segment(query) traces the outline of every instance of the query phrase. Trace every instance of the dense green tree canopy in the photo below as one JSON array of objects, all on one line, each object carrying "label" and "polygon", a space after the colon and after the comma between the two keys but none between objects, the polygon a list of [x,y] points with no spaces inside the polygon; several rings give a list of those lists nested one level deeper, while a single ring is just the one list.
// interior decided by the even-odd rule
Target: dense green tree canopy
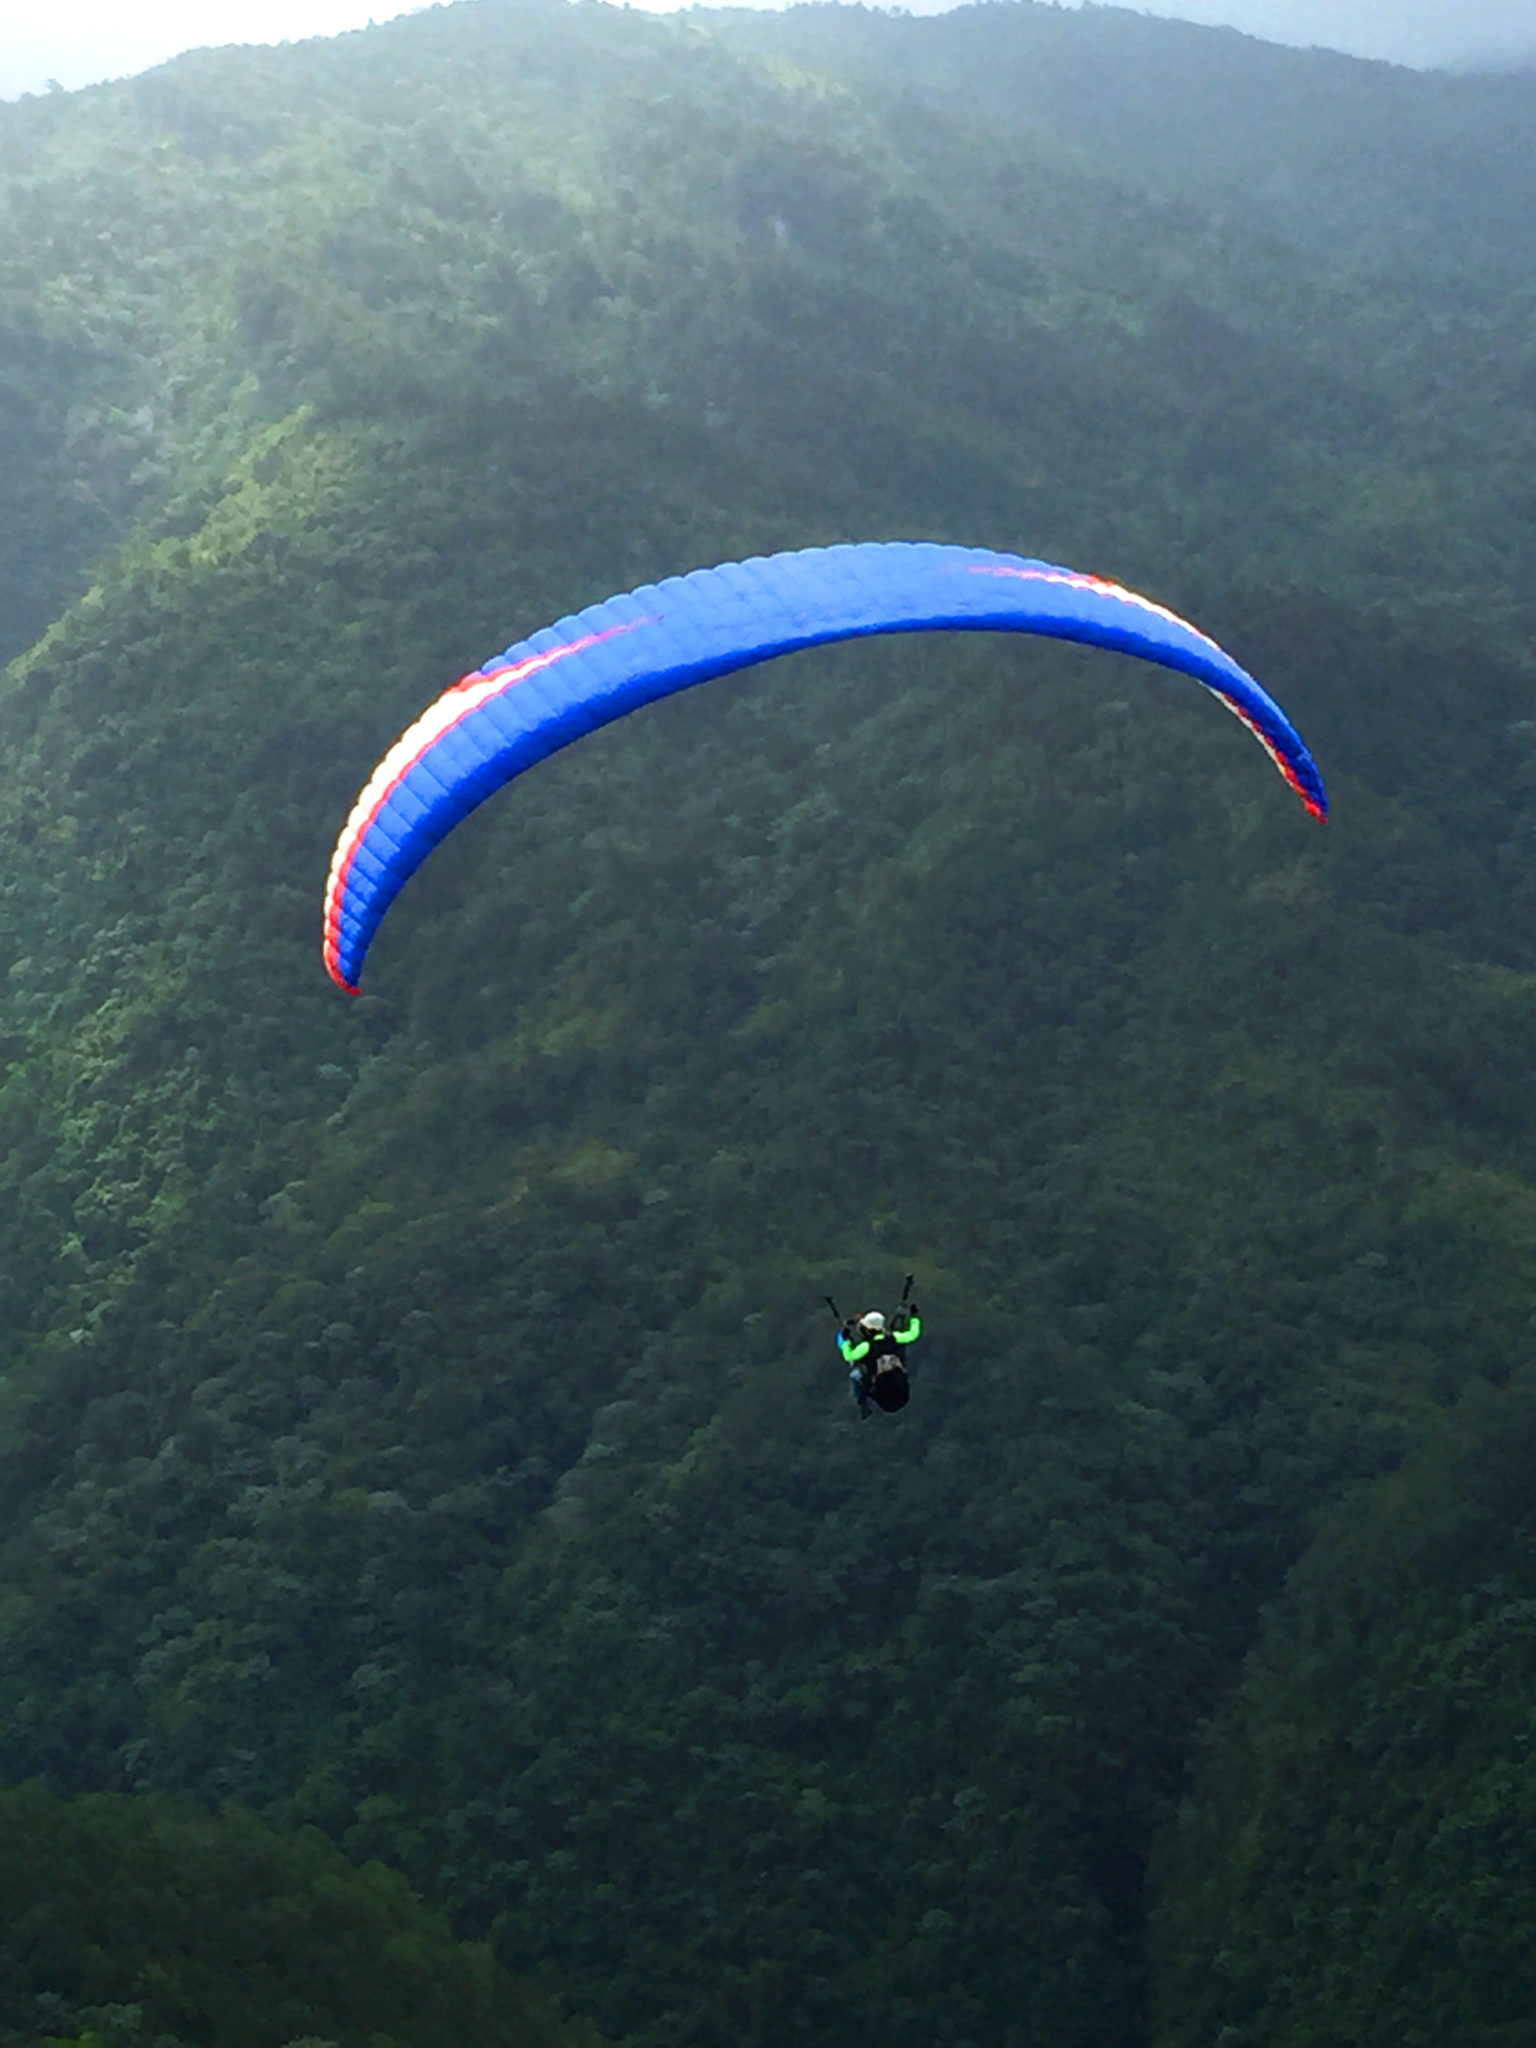
[{"label": "dense green tree canopy", "polygon": [[1529,1753],[1536,1700],[1536,1535],[1530,1471],[1536,1440],[1536,1401],[1528,1378],[1505,1389],[1472,1388],[1445,1430],[1400,1473],[1368,1490],[1314,1547],[1204,1751],[1198,1792],[1166,1846],[1158,1932],[1161,2048],[1225,2039],[1246,2045],[1346,2039],[1368,2048],[1453,2041],[1485,2048],[1529,2039],[1535,1981],[1529,1933],[1535,1903],[1529,1854],[1535,1790]]},{"label": "dense green tree canopy", "polygon": [[315,1831],[285,1841],[237,1809],[217,1818],[160,1797],[87,1796],[66,1802],[30,1785],[0,1793],[0,2041],[29,2048],[43,2036],[120,2048],[152,2043],[158,2048],[260,2048],[325,2041],[335,2048],[455,2048],[468,2040],[508,2048],[573,2048],[593,2037],[563,2027],[501,1973],[483,1950],[460,1947],[396,1874],[375,1864],[358,1871]]},{"label": "dense green tree canopy", "polygon": [[[1418,79],[1100,10],[989,6],[928,23],[854,10],[713,17],[473,0],[328,44],[199,54],[127,84],[0,108],[0,797],[0,1770],[70,1792],[229,1798],[400,1869],[455,1925],[634,2041],[1145,2048],[1149,1858],[1188,1789],[1190,1759],[1300,1558],[1319,1584],[1383,1475],[1434,1464],[1487,1389],[1520,1383],[1536,1268],[1533,580],[1530,81]],[[380,751],[441,685],[541,621],[649,577],[774,547],[911,535],[1002,545],[1115,574],[1202,620],[1292,709],[1328,774],[1337,820],[1320,833],[1200,693],[1106,655],[939,638],[828,651],[710,687],[573,748],[467,825],[401,897],[357,1003],[335,996],[318,961],[319,896],[334,832]],[[861,1429],[846,1400],[820,1297],[881,1297],[913,1266],[928,1328],[911,1408]],[[1193,1865],[1168,1851],[1157,1969],[1179,2018],[1221,2004]],[[1279,2042],[1320,1927],[1275,1937],[1241,1993]],[[1197,1791],[1231,1832],[1268,1797],[1261,1771]],[[1415,1609],[1426,1658],[1460,1657],[1449,1589]],[[1310,1815],[1368,1810],[1359,1779],[1302,1778]],[[1384,1605],[1369,1684],[1417,1684]],[[1276,1701],[1259,1677],[1234,1696],[1234,1755]],[[1495,1746],[1523,1667],[1511,1655],[1482,1741]],[[1317,1714],[1344,1697],[1322,1659]]]}]

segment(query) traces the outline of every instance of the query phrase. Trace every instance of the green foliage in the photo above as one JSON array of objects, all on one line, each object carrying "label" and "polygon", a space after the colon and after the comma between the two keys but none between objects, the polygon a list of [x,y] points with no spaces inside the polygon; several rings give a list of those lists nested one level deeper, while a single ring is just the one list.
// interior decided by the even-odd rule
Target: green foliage
[{"label": "green foliage", "polygon": [[495,1967],[485,1950],[458,1945],[397,1875],[374,1863],[357,1870],[314,1830],[285,1840],[233,1807],[218,1818],[162,1798],[87,1797],[65,1802],[30,1784],[0,1794],[0,2039],[10,2048],[46,2041],[114,2048],[179,2048],[194,2041],[203,2048],[443,2048],[469,2040],[512,2048],[596,2047],[591,2034],[565,2027]]},{"label": "green foliage", "polygon": [[[0,299],[41,337],[7,359],[0,514],[42,564],[0,589],[9,671],[0,713],[0,1775],[228,1800],[391,1863],[467,1931],[631,2039],[1141,2048],[1146,1863],[1180,1796],[1189,1749],[1330,1504],[1425,1446],[1524,1359],[1536,1260],[1532,860],[1527,243],[1462,242],[1457,293],[1421,263],[1412,204],[1452,123],[1468,205],[1496,207],[1530,140],[1493,122],[1504,84],[1440,86],[1252,49],[1104,10],[982,9],[936,25],[850,11],[722,21],[490,3],[431,11],[339,43],[199,55],[125,86],[0,110]],[[1103,655],[923,637],[777,664],[596,735],[462,828],[401,899],[351,1005],[320,974],[317,905],[332,838],[369,766],[433,690],[537,622],[647,577],[756,549],[900,532],[1000,542],[1109,569],[1198,614],[1293,707],[1331,777],[1338,821],[1321,835],[1198,693]],[[914,1264],[929,1330],[910,1411],[858,1427],[818,1300],[878,1294]],[[1240,133],[1263,97],[1276,178],[1305,188],[1280,242],[1256,155],[1179,164],[1120,119],[1146,51]],[[1319,151],[1360,97],[1397,135],[1409,182],[1367,265]],[[1033,35],[1078,53],[1001,136]],[[80,484],[90,513],[56,533],[32,516]]]},{"label": "green foliage", "polygon": [[1205,1746],[1198,1786],[1164,1855],[1157,1934],[1161,2044],[1312,2042],[1505,2044],[1529,2039],[1534,1982],[1529,1934],[1535,1904],[1528,1846],[1536,1814],[1529,1750],[1536,1699],[1536,1397],[1527,1379],[1504,1390],[1474,1389],[1410,1467],[1369,1490],[1332,1521],[1299,1569],[1236,1694]]}]

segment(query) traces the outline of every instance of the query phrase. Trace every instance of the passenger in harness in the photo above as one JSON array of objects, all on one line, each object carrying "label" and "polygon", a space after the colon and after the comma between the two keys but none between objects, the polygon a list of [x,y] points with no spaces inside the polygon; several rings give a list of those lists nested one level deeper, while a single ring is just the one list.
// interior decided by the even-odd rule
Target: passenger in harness
[{"label": "passenger in harness", "polygon": [[894,1413],[906,1405],[910,1395],[904,1348],[922,1336],[921,1316],[905,1294],[891,1326],[881,1311],[873,1310],[842,1323],[837,1340],[840,1354],[849,1371],[849,1386],[861,1418],[867,1418],[871,1402],[885,1412]]}]

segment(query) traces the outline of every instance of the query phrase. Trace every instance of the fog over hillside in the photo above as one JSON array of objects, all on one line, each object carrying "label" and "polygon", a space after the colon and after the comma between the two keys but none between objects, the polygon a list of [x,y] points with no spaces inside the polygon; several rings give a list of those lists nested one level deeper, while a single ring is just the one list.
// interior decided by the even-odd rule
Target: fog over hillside
[{"label": "fog over hillside", "polygon": [[1289,44],[1330,48],[1362,57],[1425,68],[1494,68],[1536,63],[1536,10],[1528,0],[1159,0],[1141,10],[1212,26],[1228,26],[1264,39]]},{"label": "fog over hillside", "polygon": [[[0,100],[137,74],[188,49],[330,36],[426,9],[399,6],[394,0],[219,0],[154,0],[128,11],[102,0],[70,0],[43,11],[27,0],[0,0]],[[1497,68],[1536,63],[1536,9],[1523,0],[1286,0],[1158,0],[1139,11],[1216,27],[1229,27],[1269,41],[1338,50],[1353,55],[1416,67]],[[918,0],[903,12],[926,14],[953,11],[948,0]],[[638,0],[655,12],[678,12],[677,0]],[[497,4],[497,0],[460,0],[460,4]]]}]

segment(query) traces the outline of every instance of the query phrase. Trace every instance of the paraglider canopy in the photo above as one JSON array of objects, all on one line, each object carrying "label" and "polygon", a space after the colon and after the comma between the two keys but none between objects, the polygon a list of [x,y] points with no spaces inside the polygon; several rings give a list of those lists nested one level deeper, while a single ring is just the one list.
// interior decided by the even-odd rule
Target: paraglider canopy
[{"label": "paraglider canopy", "polygon": [[1255,734],[1314,817],[1327,817],[1327,799],[1317,766],[1282,710],[1251,676],[1206,635],[1165,608],[1112,582],[1011,554],[933,543],[863,543],[786,553],[697,571],[609,599],[521,641],[447,690],[390,749],[364,788],[336,845],[325,901],[323,951],[328,972],[341,988],[355,993],[368,948],[395,896],[431,851],[463,817],[524,770],[598,727],[659,698],[785,653],[834,641],[896,632],[959,629],[1027,632],[1126,652],[1189,675],[1213,692]]}]

